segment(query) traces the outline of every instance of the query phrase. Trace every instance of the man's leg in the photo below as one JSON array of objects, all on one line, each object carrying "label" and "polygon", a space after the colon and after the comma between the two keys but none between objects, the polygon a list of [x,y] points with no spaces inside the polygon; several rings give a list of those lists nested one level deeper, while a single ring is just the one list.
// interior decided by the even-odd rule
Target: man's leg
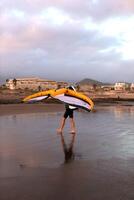
[{"label": "man's leg", "polygon": [[56,131],[59,133],[61,133],[63,130],[65,123],[66,120],[68,116],[68,111],[67,108],[62,118],[60,128]]},{"label": "man's leg", "polygon": [[76,132],[75,127],[75,123],[74,118],[70,118],[71,129],[71,133],[75,133]]},{"label": "man's leg", "polygon": [[62,132],[65,124],[66,118],[63,117],[61,121],[61,123],[60,128],[57,130],[60,134]]}]

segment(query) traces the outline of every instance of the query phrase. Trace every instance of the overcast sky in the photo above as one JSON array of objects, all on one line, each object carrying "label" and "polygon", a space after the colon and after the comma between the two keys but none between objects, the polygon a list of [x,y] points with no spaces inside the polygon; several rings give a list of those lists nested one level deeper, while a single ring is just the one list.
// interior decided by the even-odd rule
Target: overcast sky
[{"label": "overcast sky", "polygon": [[134,82],[134,0],[1,0],[0,3],[0,78],[36,76],[42,77],[47,79],[64,80],[72,80],[76,81],[85,78],[91,78],[106,82],[125,81]]}]

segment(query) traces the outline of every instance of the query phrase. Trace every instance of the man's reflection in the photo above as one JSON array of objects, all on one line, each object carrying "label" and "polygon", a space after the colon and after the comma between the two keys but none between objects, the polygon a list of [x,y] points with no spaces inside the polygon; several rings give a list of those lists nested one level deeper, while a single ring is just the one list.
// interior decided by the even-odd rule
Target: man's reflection
[{"label": "man's reflection", "polygon": [[65,140],[63,134],[62,133],[60,134],[61,138],[61,142],[62,144],[65,157],[65,163],[67,163],[73,161],[75,156],[74,155],[73,148],[75,139],[75,135],[77,134],[71,134],[71,140],[68,146],[67,145],[65,142]]}]

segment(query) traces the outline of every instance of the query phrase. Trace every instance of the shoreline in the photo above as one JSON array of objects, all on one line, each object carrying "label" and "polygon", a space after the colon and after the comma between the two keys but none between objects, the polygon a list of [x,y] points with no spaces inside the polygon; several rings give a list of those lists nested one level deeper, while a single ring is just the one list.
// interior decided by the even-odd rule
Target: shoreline
[{"label": "shoreline", "polygon": [[[48,104],[46,103],[26,104],[22,103],[24,104],[0,104],[0,116],[9,115],[23,114],[38,113],[43,113],[60,112],[64,112],[65,109],[64,104]],[[133,105],[128,103],[121,102],[119,103],[115,103],[117,104],[111,103],[101,103],[95,104],[95,107],[92,112],[96,112],[97,109],[115,107],[120,107],[124,108],[134,107],[134,103]],[[82,109],[79,110],[82,112]]]}]

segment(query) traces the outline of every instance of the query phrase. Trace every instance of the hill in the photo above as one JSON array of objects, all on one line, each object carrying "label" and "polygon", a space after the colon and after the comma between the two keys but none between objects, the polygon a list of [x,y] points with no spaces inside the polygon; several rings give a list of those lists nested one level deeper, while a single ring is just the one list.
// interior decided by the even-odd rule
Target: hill
[{"label": "hill", "polygon": [[85,78],[87,79],[84,79],[76,83],[78,85],[89,85],[87,84],[91,85],[95,85],[93,84],[98,85],[103,85],[104,83],[96,80]]}]

